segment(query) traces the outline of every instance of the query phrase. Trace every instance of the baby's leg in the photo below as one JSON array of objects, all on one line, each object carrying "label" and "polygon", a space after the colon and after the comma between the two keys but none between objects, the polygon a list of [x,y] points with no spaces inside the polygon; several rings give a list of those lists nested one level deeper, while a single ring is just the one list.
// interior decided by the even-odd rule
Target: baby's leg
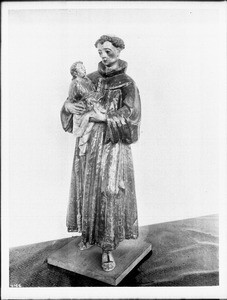
[{"label": "baby's leg", "polygon": [[77,137],[81,137],[84,133],[89,123],[90,116],[91,117],[93,116],[93,112],[89,112],[87,113],[86,113],[82,116],[80,126],[78,130],[77,131]]},{"label": "baby's leg", "polygon": [[89,123],[86,128],[86,129],[81,137],[80,136],[79,142],[79,146],[80,150],[79,154],[80,156],[85,154],[86,152],[88,142],[90,138],[92,127],[93,129],[94,124],[93,122],[89,122]]},{"label": "baby's leg", "polygon": [[77,136],[78,131],[80,130],[81,116],[82,115],[74,114],[73,117],[73,134]]}]

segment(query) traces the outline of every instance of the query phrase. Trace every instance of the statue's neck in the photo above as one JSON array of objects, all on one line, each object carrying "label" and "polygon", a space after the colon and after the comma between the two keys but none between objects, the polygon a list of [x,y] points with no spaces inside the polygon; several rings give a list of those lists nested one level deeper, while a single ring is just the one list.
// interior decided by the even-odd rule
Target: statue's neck
[{"label": "statue's neck", "polygon": [[117,74],[124,73],[126,70],[127,66],[127,62],[123,61],[119,59],[111,66],[108,66],[108,67],[103,64],[103,62],[100,62],[98,66],[98,70],[101,75],[105,77],[109,77],[113,76]]},{"label": "statue's neck", "polygon": [[106,73],[110,72],[111,71],[117,70],[119,66],[119,64],[118,59],[114,64],[110,66],[106,66],[105,69]]}]

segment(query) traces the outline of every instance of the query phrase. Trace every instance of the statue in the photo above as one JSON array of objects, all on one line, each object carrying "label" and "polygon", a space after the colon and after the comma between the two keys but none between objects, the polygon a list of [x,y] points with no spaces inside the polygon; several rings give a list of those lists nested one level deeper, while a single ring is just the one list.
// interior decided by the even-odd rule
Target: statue
[{"label": "statue", "polygon": [[[119,58],[120,53],[125,47],[123,40],[115,36],[103,35],[96,41],[95,45],[101,58],[97,71],[87,75],[84,79],[88,78],[87,83],[91,88],[86,95],[75,93],[77,99],[73,102],[69,96],[61,109],[61,120],[64,131],[73,133],[73,122],[80,127],[83,121],[73,120],[75,114],[83,120],[84,115],[89,123],[90,132],[86,141],[86,151],[80,151],[82,133],[76,136],[75,152],[73,162],[69,201],[67,215],[67,227],[69,232],[81,232],[80,250],[86,251],[95,244],[102,248],[102,258],[101,265],[104,271],[112,271],[116,265],[112,252],[117,248],[120,242],[126,239],[136,239],[138,235],[137,207],[132,157],[130,145],[138,140],[141,114],[140,98],[139,93],[134,81],[126,73],[127,63]],[[89,110],[86,101],[89,97],[92,104],[98,102],[98,106]],[[75,79],[81,82],[80,75],[77,71]],[[91,94],[96,93],[97,97]]]}]

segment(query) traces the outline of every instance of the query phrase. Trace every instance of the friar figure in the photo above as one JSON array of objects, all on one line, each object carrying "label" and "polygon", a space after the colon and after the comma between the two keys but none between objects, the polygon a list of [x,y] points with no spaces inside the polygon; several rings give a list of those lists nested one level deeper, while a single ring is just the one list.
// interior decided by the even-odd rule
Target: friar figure
[{"label": "friar figure", "polygon": [[[138,235],[138,220],[133,165],[130,145],[138,140],[141,115],[141,109],[139,93],[134,81],[126,73],[127,63],[119,58],[120,53],[125,47],[123,40],[115,36],[103,35],[96,41],[95,45],[101,58],[97,71],[87,75],[96,88],[100,83],[100,91],[103,95],[100,102],[106,112],[97,111],[88,120],[93,124],[85,155],[79,155],[79,143],[77,138],[76,142],[71,181],[70,193],[67,216],[67,227],[69,232],[82,232],[81,242],[79,246],[81,250],[85,250],[96,244],[102,249],[102,258],[101,265],[104,271],[110,271],[115,268],[114,251],[118,246],[120,242],[126,239],[136,239]],[[76,113],[83,115],[87,109],[83,103],[73,103],[66,99],[61,111],[61,120],[64,131],[73,132],[73,122],[72,115]]]}]

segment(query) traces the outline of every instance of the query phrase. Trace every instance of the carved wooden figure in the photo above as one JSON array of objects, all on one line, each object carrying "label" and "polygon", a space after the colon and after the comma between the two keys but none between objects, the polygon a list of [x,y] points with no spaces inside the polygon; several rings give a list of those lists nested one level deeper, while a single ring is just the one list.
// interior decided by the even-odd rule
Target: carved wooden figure
[{"label": "carved wooden figure", "polygon": [[[136,239],[138,235],[137,209],[133,165],[130,145],[138,140],[141,115],[141,106],[139,93],[134,81],[126,73],[127,63],[119,58],[120,53],[125,47],[123,40],[115,36],[103,35],[96,41],[95,45],[101,58],[97,71],[92,73],[87,76],[103,96],[100,100],[100,104],[105,110],[96,110],[88,120],[93,124],[87,144],[86,153],[81,156],[79,147],[80,137],[76,139],[75,153],[73,162],[69,202],[67,216],[67,227],[69,232],[82,232],[80,249],[85,250],[95,244],[102,248],[102,267],[104,271],[111,271],[116,267],[112,251],[116,249],[121,241],[128,239]],[[87,111],[83,102],[72,103],[68,98],[61,109],[61,120],[64,131],[73,132],[73,114],[83,114]]]}]

